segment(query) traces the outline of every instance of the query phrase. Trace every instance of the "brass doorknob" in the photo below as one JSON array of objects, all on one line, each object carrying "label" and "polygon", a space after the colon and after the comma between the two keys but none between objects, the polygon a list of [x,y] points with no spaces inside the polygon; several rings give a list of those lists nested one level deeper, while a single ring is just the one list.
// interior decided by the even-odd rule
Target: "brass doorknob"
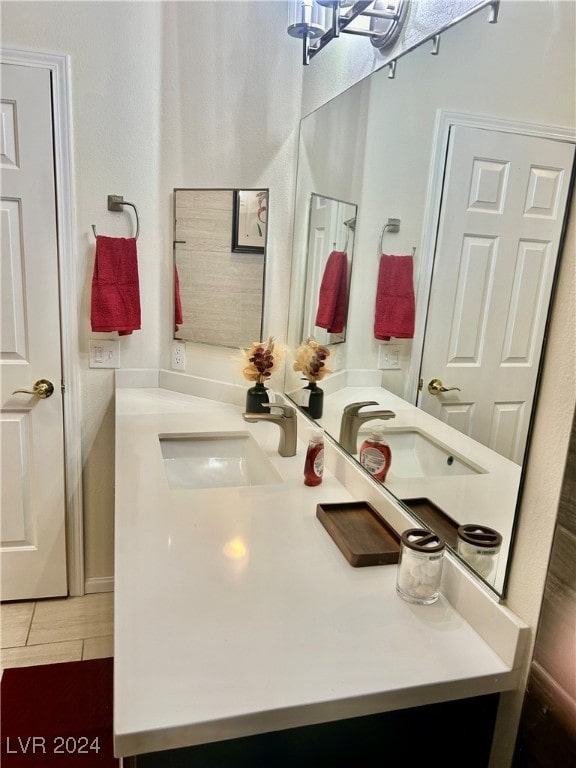
[{"label": "brass doorknob", "polygon": [[431,395],[437,395],[440,393],[446,392],[454,390],[461,391],[459,387],[444,387],[442,382],[439,378],[434,378],[429,382],[428,386],[428,390]]},{"label": "brass doorknob", "polygon": [[12,392],[12,394],[22,393],[34,395],[42,399],[46,399],[52,395],[54,391],[54,385],[48,380],[44,379],[40,379],[35,382],[32,390],[19,389]]}]

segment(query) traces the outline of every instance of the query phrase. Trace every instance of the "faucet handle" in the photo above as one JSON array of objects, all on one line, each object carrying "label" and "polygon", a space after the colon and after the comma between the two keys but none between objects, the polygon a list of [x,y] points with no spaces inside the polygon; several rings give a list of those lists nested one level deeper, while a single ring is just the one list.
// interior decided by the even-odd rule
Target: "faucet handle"
[{"label": "faucet handle", "polygon": [[361,402],[356,402],[348,404],[344,408],[344,414],[351,416],[356,415],[362,407],[374,405],[379,405],[378,401],[363,401]]},{"label": "faucet handle", "polygon": [[296,409],[292,406],[288,404],[273,402],[275,403],[261,403],[261,407],[272,409],[273,408],[278,408],[282,410],[283,417],[288,418],[294,418],[296,413]]}]

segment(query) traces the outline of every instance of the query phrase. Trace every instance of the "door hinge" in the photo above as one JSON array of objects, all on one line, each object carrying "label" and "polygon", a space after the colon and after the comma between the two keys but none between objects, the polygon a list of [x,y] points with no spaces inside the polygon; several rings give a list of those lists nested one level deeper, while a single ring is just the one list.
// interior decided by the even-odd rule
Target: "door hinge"
[{"label": "door hinge", "polygon": [[61,393],[64,394],[65,390],[65,384],[63,380],[61,383]]}]

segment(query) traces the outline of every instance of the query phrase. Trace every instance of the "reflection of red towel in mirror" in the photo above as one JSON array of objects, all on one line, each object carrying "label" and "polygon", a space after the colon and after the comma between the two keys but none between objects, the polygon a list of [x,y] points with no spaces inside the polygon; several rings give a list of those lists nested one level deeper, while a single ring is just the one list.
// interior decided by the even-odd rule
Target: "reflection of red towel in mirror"
[{"label": "reflection of red towel in mirror", "polygon": [[347,256],[345,252],[334,251],[328,256],[319,292],[319,301],[315,325],[325,329],[330,333],[340,333],[344,330],[347,308],[347,291],[348,271]]},{"label": "reflection of red towel in mirror", "polygon": [[174,288],[175,294],[174,298],[175,304],[175,326],[174,330],[178,332],[180,324],[183,324],[183,317],[181,300],[180,293],[179,277],[177,269],[175,264],[174,269]]},{"label": "reflection of red towel in mirror", "polygon": [[399,338],[413,338],[415,321],[415,300],[413,284],[413,259],[412,255],[400,256],[382,254],[380,261],[376,297],[374,329],[375,339],[388,340],[392,337]]},{"label": "reflection of red towel in mirror", "polygon": [[96,239],[96,251],[91,294],[91,327],[93,332],[109,332],[118,331],[119,335],[128,335],[141,328],[141,318],[137,254],[135,238],[112,238],[98,235]]}]

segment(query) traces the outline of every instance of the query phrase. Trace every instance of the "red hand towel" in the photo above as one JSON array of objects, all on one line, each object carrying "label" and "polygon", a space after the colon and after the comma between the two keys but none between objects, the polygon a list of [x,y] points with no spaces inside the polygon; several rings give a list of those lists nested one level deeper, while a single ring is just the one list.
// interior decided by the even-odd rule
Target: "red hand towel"
[{"label": "red hand towel", "polygon": [[183,316],[180,292],[179,278],[178,271],[175,264],[174,271],[175,307],[175,331],[178,331],[181,324],[183,324]]},{"label": "red hand towel", "polygon": [[374,329],[374,335],[376,339],[387,340],[392,337],[399,338],[413,338],[415,321],[415,300],[413,284],[413,257],[382,254],[380,261],[376,298]]},{"label": "red hand towel", "polygon": [[128,335],[141,328],[141,320],[138,267],[135,238],[112,238],[98,235],[96,239],[96,249],[91,298],[91,324],[93,332],[109,332],[118,331],[119,335]]},{"label": "red hand towel", "polygon": [[333,251],[329,256],[326,264],[319,292],[319,301],[315,325],[326,329],[330,333],[341,333],[344,329],[346,319],[347,307],[348,273],[347,254],[343,252]]}]

